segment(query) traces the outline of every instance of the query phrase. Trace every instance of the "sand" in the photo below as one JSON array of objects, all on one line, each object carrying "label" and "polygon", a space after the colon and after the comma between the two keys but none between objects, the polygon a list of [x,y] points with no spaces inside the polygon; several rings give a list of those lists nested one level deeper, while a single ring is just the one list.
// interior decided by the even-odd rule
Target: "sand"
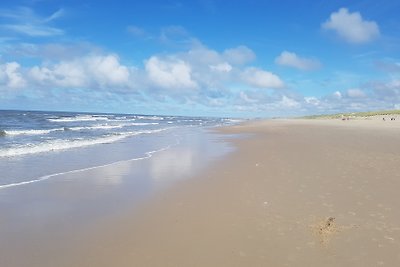
[{"label": "sand", "polygon": [[400,217],[399,204],[400,172],[400,122],[320,120],[273,120],[251,122],[228,128],[220,129],[234,145],[236,149],[233,153],[214,162],[211,167],[202,171],[190,179],[182,179],[169,188],[155,194],[133,210],[94,224],[82,234],[75,245],[67,248],[57,262],[43,260],[42,266],[250,266],[400,266]]}]

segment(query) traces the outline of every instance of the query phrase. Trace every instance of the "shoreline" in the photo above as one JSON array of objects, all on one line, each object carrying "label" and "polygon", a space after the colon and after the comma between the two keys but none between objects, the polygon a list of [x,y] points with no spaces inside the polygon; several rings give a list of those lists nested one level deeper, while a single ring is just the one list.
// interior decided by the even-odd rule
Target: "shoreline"
[{"label": "shoreline", "polygon": [[[344,127],[341,121],[324,124],[317,122],[285,120],[252,122],[219,129],[226,134],[243,134],[251,136],[232,140],[237,150],[197,177],[177,185],[144,204],[136,216],[126,216],[102,226],[95,232],[102,232],[111,227],[119,229],[101,237],[97,236],[93,243],[123,243],[122,251],[104,250],[98,247],[87,248],[90,255],[106,254],[119,266],[139,265],[143,266],[354,266],[397,265],[400,261],[398,254],[400,235],[400,215],[396,210],[396,187],[399,183],[396,168],[400,155],[395,146],[400,143],[396,129],[381,128],[369,122],[365,127]],[[396,157],[388,161],[384,156],[388,153]],[[382,175],[378,180],[374,175]],[[87,265],[95,263],[88,260]],[[376,139],[382,135],[382,140]]]},{"label": "shoreline", "polygon": [[13,187],[21,186],[44,181],[48,180],[54,177],[67,175],[99,169],[108,167],[119,164],[137,161],[148,159],[152,157],[153,155],[171,148],[179,144],[177,143],[175,144],[171,144],[160,148],[156,150],[145,152],[141,156],[134,158],[116,161],[100,165],[98,165],[76,169],[69,170],[56,173],[49,174],[37,177],[30,180],[18,182],[6,184],[0,184],[0,190],[8,188]]},{"label": "shoreline", "polygon": [[[400,178],[398,172],[400,139],[397,124],[381,127],[381,121],[332,121],[326,122],[311,120],[270,120],[248,122],[238,125],[213,130],[224,134],[226,140],[234,144],[235,151],[217,160],[204,170],[185,174],[186,178],[177,181],[169,188],[157,192],[134,208],[127,208],[121,213],[93,222],[65,251],[55,251],[49,258],[35,259],[44,266],[275,266],[374,266],[378,265],[397,266],[400,262],[397,251],[400,247],[400,214],[397,210],[396,190],[400,185]],[[231,139],[231,135],[243,137]]]},{"label": "shoreline", "polygon": [[[104,148],[88,151],[85,155],[89,161],[81,161],[83,166],[112,158],[129,158],[114,162],[71,170],[60,173],[42,176],[48,178],[36,183],[24,180],[16,183],[23,186],[8,186],[0,189],[0,195],[0,265],[12,267],[35,266],[80,266],[80,264],[72,264],[72,260],[78,257],[81,245],[89,242],[85,234],[92,233],[94,228],[106,221],[114,219],[121,215],[135,213],[147,200],[207,167],[212,161],[223,156],[231,150],[227,143],[220,141],[220,135],[212,135],[205,129],[192,129],[186,128],[178,132],[172,132],[167,136],[144,137],[120,144],[111,144]],[[51,158],[51,154],[43,158],[20,162],[14,161],[20,165],[9,164],[10,173],[17,167],[16,171],[22,174],[32,166],[45,169],[43,172],[53,173],[56,169],[74,167],[77,159],[73,156],[77,153],[64,153],[46,164],[38,165],[38,163],[47,163],[44,159]],[[78,159],[86,160],[81,155]],[[103,158],[102,150],[107,158]],[[25,256],[20,256],[22,250]],[[46,170],[47,165],[52,167]],[[132,160],[131,155],[135,156]]]}]

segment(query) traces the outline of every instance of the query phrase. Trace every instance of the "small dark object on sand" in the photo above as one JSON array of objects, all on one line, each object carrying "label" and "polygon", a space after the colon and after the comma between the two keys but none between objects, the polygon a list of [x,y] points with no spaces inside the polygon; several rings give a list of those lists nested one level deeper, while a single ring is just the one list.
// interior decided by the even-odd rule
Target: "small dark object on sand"
[{"label": "small dark object on sand", "polygon": [[326,221],[325,225],[320,228],[320,231],[324,231],[322,230],[327,229],[331,227],[335,219],[334,217],[329,217]]}]

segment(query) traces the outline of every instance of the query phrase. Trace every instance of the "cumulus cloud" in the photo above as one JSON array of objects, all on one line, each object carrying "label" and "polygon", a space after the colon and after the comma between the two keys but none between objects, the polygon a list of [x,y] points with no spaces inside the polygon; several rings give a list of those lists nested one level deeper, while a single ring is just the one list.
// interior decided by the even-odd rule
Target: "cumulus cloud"
[{"label": "cumulus cloud", "polygon": [[267,116],[284,116],[314,114],[330,114],[346,112],[354,112],[370,110],[376,110],[395,109],[400,106],[400,79],[394,79],[390,81],[377,81],[366,84],[359,88],[353,88],[340,91],[336,91],[323,96],[302,96],[294,93],[287,89],[271,91],[250,89],[246,91],[242,91],[236,95],[235,109],[239,112],[246,112],[260,114],[264,114]]},{"label": "cumulus cloud", "polygon": [[247,67],[242,73],[241,77],[244,82],[251,86],[258,88],[263,88],[276,89],[283,88],[284,86],[284,82],[276,75],[272,73],[258,68],[252,67]]},{"label": "cumulus cloud", "polygon": [[321,102],[317,97],[304,97],[304,99],[306,103],[311,105],[318,106],[322,103]]},{"label": "cumulus cloud", "polygon": [[220,72],[230,72],[232,70],[232,66],[229,64],[225,62],[223,63],[222,63],[215,65],[211,65],[209,66],[211,70],[217,71]]},{"label": "cumulus cloud", "polygon": [[351,98],[362,98],[366,97],[366,96],[365,92],[358,88],[351,88],[353,89],[348,89],[347,91],[347,95]]},{"label": "cumulus cloud", "polygon": [[[263,69],[247,65],[228,63],[223,52],[219,52],[205,47],[197,47],[190,50],[178,53],[153,56],[144,61],[142,66],[132,66],[123,64],[116,54],[90,54],[69,59],[46,61],[35,66],[21,66],[16,62],[11,62],[0,64],[0,88],[3,98],[11,95],[15,96],[27,90],[29,96],[33,91],[35,96],[51,94],[53,89],[57,89],[57,95],[62,95],[67,99],[76,97],[73,93],[75,89],[83,91],[89,96],[104,95],[120,98],[121,94],[132,94],[152,102],[177,103],[189,106],[204,106],[211,108],[271,116],[276,115],[294,115],[316,113],[330,113],[359,111],[367,109],[386,109],[393,108],[400,103],[400,82],[397,78],[390,81],[377,81],[364,84],[359,88],[352,88],[335,92],[323,97],[303,96],[293,93],[278,75]],[[280,89],[278,90],[263,90],[265,89]]]},{"label": "cumulus cloud", "polygon": [[245,103],[254,104],[252,103],[257,103],[258,101],[258,99],[254,99],[249,96],[246,92],[241,91],[239,94],[240,99],[244,101]]},{"label": "cumulus cloud", "polygon": [[275,60],[275,63],[279,65],[296,68],[300,70],[305,70],[305,71],[318,69],[321,67],[321,63],[318,60],[314,59],[306,58],[298,56],[296,53],[291,52],[287,51],[283,51]]},{"label": "cumulus cloud", "polygon": [[94,55],[83,58],[70,60],[51,65],[37,66],[32,67],[28,72],[28,75],[32,81],[40,85],[45,86],[65,87],[66,88],[87,88],[92,89],[101,88],[101,89],[117,87],[131,87],[130,80],[130,73],[128,67],[120,64],[119,59],[116,55]]},{"label": "cumulus cloud", "polygon": [[168,59],[161,59],[156,56],[152,56],[150,59],[145,62],[145,68],[149,78],[152,83],[157,86],[161,88],[172,89],[194,89],[198,87],[197,83],[191,79],[191,73],[192,71],[190,65],[181,60],[172,58]]},{"label": "cumulus cloud", "polygon": [[340,91],[336,91],[333,93],[333,97],[338,99],[342,98],[342,93]]},{"label": "cumulus cloud", "polygon": [[299,108],[301,106],[300,102],[299,102],[294,99],[288,97],[284,95],[283,94],[281,101],[279,103],[282,107],[287,108]]},{"label": "cumulus cloud", "polygon": [[337,12],[333,12],[328,20],[322,24],[322,28],[326,30],[331,30],[336,32],[340,38],[350,43],[356,44],[360,44],[369,42],[377,38],[380,34],[379,27],[377,23],[373,21],[364,20],[359,12],[350,13],[347,8],[340,8]]},{"label": "cumulus cloud", "polygon": [[311,100],[309,98],[305,98],[305,102],[308,104],[312,104],[312,102],[319,103],[316,105],[311,105],[305,106],[306,113],[329,113],[352,112],[371,110],[377,110],[394,109],[400,102],[400,80],[395,79],[390,81],[378,81],[366,83],[360,88],[353,88],[341,91],[335,91],[334,93]]},{"label": "cumulus cloud", "polygon": [[197,66],[201,66],[216,65],[225,62],[221,56],[217,51],[213,50],[201,45],[199,45],[192,48],[185,52],[177,54],[176,56],[187,62],[191,62],[191,64]]},{"label": "cumulus cloud", "polygon": [[223,52],[223,56],[226,61],[232,64],[236,64],[240,65],[248,63],[254,60],[256,57],[255,53],[252,50],[245,46],[238,46],[238,47],[230,49],[228,49]]},{"label": "cumulus cloud", "polygon": [[234,79],[234,75],[237,71],[238,66],[227,62],[221,53],[201,45],[198,45],[183,53],[179,53],[174,56],[179,58],[191,66],[192,72],[192,77],[203,90],[207,90],[207,88],[214,88],[222,90],[226,87],[226,83]]},{"label": "cumulus cloud", "polygon": [[[219,53],[202,45],[198,45],[186,51],[177,53],[152,56],[143,62],[143,66],[130,66],[122,64],[117,54],[102,54],[101,50],[94,49],[87,51],[90,46],[84,45],[72,46],[51,44],[40,46],[32,44],[26,44],[18,47],[16,54],[43,59],[43,63],[24,68],[22,73],[17,70],[21,67],[16,63],[12,63],[6,68],[3,64],[2,77],[3,86],[7,81],[14,86],[26,84],[26,88],[59,89],[79,89],[113,91],[117,92],[121,90],[125,92],[139,88],[144,92],[150,92],[154,96],[160,92],[160,100],[170,93],[174,98],[179,94],[189,96],[193,99],[198,99],[202,97],[221,98],[229,93],[229,85],[240,83],[262,88],[281,88],[282,82],[278,76],[265,70],[242,66],[244,62],[253,58],[253,51],[243,46],[232,48]],[[235,59],[228,62],[228,54],[235,55]],[[69,55],[69,57],[60,57],[59,53]],[[27,83],[21,83],[22,79]]]},{"label": "cumulus cloud", "polygon": [[8,62],[10,63],[1,64],[0,67],[0,89],[6,90],[7,89],[16,89],[24,87],[26,84],[26,82],[22,76],[21,72],[20,71],[20,65],[16,62]]},{"label": "cumulus cloud", "polygon": [[382,81],[376,82],[372,82],[369,86],[373,91],[376,98],[380,99],[387,102],[399,102],[400,100],[400,81],[399,79],[395,79],[387,82],[380,82]]},{"label": "cumulus cloud", "polygon": [[[56,89],[58,95],[64,95],[65,99],[74,97],[73,91],[77,90],[91,96],[110,94],[118,98],[121,94],[131,94],[153,102],[174,103],[205,106],[212,108],[221,107],[228,108],[234,102],[237,108],[248,110],[263,109],[263,102],[268,101],[272,103],[269,107],[292,108],[297,105],[289,98],[276,97],[272,101],[268,94],[275,94],[273,90],[259,90],[263,89],[280,89],[286,86],[278,75],[263,69],[254,67],[249,64],[255,57],[254,53],[243,45],[219,52],[201,45],[197,45],[189,49],[181,52],[151,56],[143,61],[143,65],[136,66],[123,64],[117,54],[105,54],[100,50],[87,51],[80,49],[75,53],[75,47],[54,47],[54,51],[67,51],[71,57],[58,57],[53,54],[42,56],[43,62],[33,66],[22,67],[16,62],[7,63],[0,66],[0,87],[3,92],[5,87],[17,87],[26,91],[28,96],[32,91],[36,95],[52,94]],[[44,48],[28,46],[21,49],[21,53],[27,53],[33,55],[35,59],[40,59]],[[235,88],[241,88],[240,93]]]},{"label": "cumulus cloud", "polygon": [[90,58],[88,64],[89,70],[99,83],[101,87],[111,86],[126,86],[129,82],[129,71],[127,67],[120,64],[118,56],[113,55],[109,55],[104,57],[98,57],[100,56]]},{"label": "cumulus cloud", "polygon": [[[199,44],[185,52],[161,56],[154,56],[145,62],[145,67],[147,75],[154,86],[166,89],[177,89],[181,88],[194,89],[198,89],[200,94],[214,97],[228,94],[228,85],[240,83],[258,88],[279,88],[283,87],[283,83],[278,76],[267,71],[245,66],[244,64],[255,57],[253,52],[248,47],[240,46],[219,52]],[[177,75],[171,70],[178,65],[183,74]],[[186,90],[186,94],[194,91]]]},{"label": "cumulus cloud", "polygon": [[38,84],[43,86],[66,87],[71,87],[80,88],[84,87],[89,86],[89,82],[90,78],[84,74],[84,67],[76,62],[62,62],[53,66],[34,66],[29,70],[28,74],[32,81]]}]

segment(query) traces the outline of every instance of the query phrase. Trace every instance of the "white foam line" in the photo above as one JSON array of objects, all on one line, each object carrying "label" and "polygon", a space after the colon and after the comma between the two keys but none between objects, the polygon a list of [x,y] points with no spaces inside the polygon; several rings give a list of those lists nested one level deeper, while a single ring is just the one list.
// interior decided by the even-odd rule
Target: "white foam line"
[{"label": "white foam line", "polygon": [[14,136],[17,135],[37,135],[48,134],[55,131],[64,131],[64,128],[53,128],[55,129],[39,130],[30,129],[22,130],[5,130],[6,135]]},{"label": "white foam line", "polygon": [[103,168],[106,167],[125,162],[130,162],[142,160],[151,158],[154,154],[164,151],[171,148],[172,147],[177,145],[181,142],[177,139],[175,144],[172,144],[165,147],[157,150],[151,151],[145,153],[145,156],[142,157],[125,160],[118,161],[102,165],[90,167],[74,170],[58,173],[42,176],[38,178],[33,180],[14,183],[2,185],[0,185],[0,190],[3,189],[20,186],[26,185],[39,182],[45,181],[57,176],[61,176],[61,175],[77,173],[91,170],[99,168]]},{"label": "white foam line", "polygon": [[95,139],[77,140],[55,140],[47,143],[43,143],[38,145],[34,145],[28,144],[23,146],[5,149],[6,150],[0,150],[0,158],[5,157],[23,156],[26,155],[46,152],[53,151],[64,150],[89,146],[108,143],[111,143],[130,137],[143,134],[151,134],[161,132],[175,127],[170,127],[168,128],[164,128],[152,130],[134,131],[117,133],[113,135],[99,138]]},{"label": "white foam line", "polygon": [[83,115],[79,115],[81,116],[69,117],[52,118],[48,118],[47,120],[53,122],[74,122],[89,121],[108,120],[108,117],[102,116]]}]

